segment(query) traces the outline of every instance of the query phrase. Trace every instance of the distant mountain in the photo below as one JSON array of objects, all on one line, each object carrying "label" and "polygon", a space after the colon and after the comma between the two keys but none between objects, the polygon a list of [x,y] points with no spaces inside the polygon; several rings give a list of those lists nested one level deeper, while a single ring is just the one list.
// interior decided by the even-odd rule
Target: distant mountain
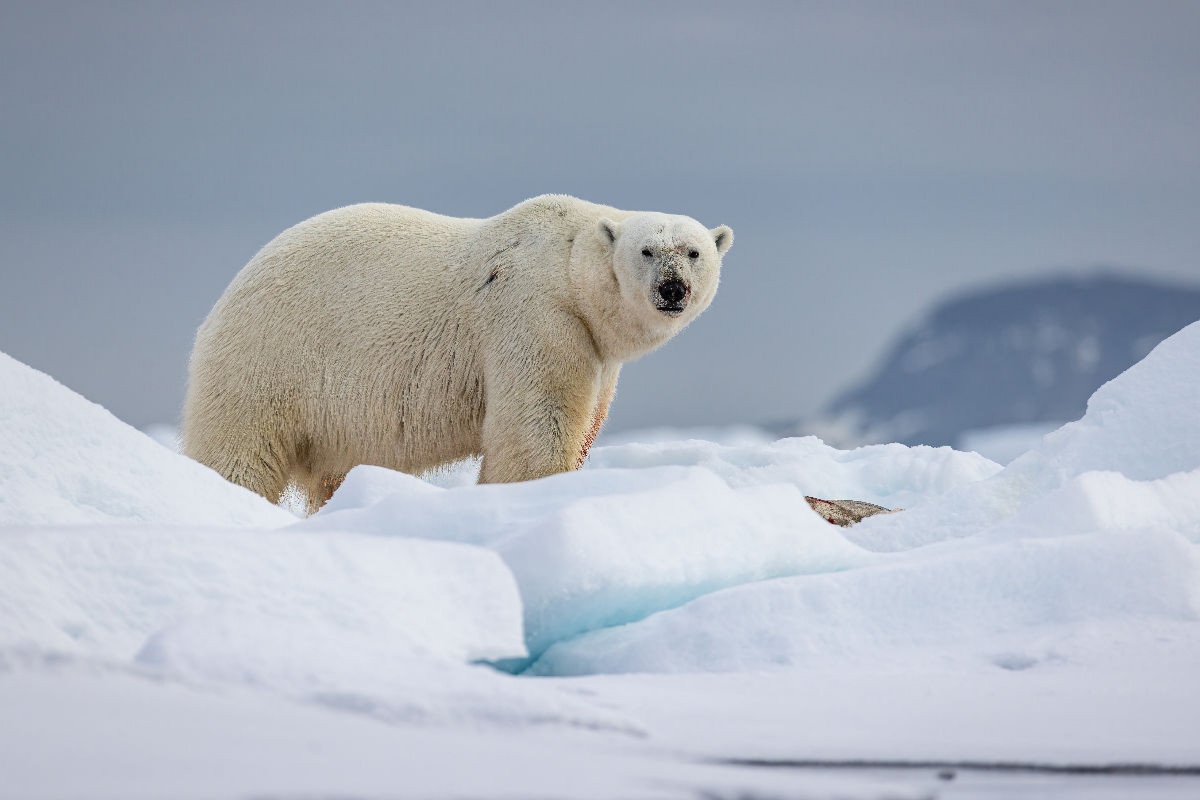
[{"label": "distant mountain", "polygon": [[774,428],[777,433],[814,433],[834,445],[845,446],[887,441],[934,445],[955,444],[964,433],[980,429],[1074,420],[1082,415],[1094,390],[1145,356],[1158,342],[1200,318],[1200,287],[1156,283],[1110,274],[1062,277],[1007,285],[963,295],[941,303],[916,327],[898,338],[866,382],[837,396],[817,418]]}]

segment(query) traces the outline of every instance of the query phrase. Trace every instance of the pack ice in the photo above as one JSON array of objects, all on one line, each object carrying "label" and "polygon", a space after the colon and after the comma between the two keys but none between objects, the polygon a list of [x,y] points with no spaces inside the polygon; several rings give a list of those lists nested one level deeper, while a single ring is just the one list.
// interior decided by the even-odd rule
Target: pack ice
[{"label": "pack ice", "polygon": [[[44,659],[168,673],[200,680],[230,681],[335,703],[351,703],[357,692],[385,685],[396,698],[396,665],[405,663],[409,674],[436,672],[447,693],[473,661],[524,656],[519,598],[513,576],[493,552],[460,544],[377,537],[353,532],[320,535],[280,529],[296,517],[163,446],[40,373],[0,353],[0,657],[0,668],[41,663]],[[375,701],[380,715],[436,715],[444,711],[427,691],[420,700]]]},{"label": "pack ice", "polygon": [[1040,445],[995,474],[929,494],[899,514],[872,517],[844,533],[845,540],[878,557],[863,559],[857,569],[747,584],[716,592],[633,624],[601,630],[553,645],[532,668],[535,673],[734,671],[939,659],[1022,670],[1043,663],[1088,663],[1135,653],[1148,662],[1158,659],[1200,665],[1196,623],[1200,605],[1200,431],[1200,323],[1195,323],[1162,343],[1142,361],[1095,392],[1084,417],[1046,436]]},{"label": "pack ice", "polygon": [[[928,759],[956,754],[1195,760],[1200,764],[1200,708],[1189,686],[1200,657],[1200,328],[1198,322],[1165,341],[1136,366],[1096,391],[1085,414],[1003,468],[974,453],[890,444],[840,452],[811,437],[770,441],[740,431],[724,444],[662,435],[597,449],[581,471],[514,485],[473,486],[472,464],[423,478],[359,466],[321,513],[300,521],[138,432],[40,373],[0,354],[0,703],[45,718],[33,734],[12,715],[0,715],[0,770],[17,793],[70,796],[52,765],[72,756],[65,731],[90,730],[89,703],[130,696],[125,722],[151,748],[172,722],[151,709],[175,701],[209,721],[197,734],[211,753],[222,752],[228,697],[254,698],[289,743],[283,765],[304,761],[314,745],[284,732],[294,707],[481,736],[473,746],[497,746],[480,731],[571,727],[707,758],[762,755],[775,741],[790,757],[879,758],[898,751]],[[864,500],[905,510],[843,530],[810,511],[804,495]],[[236,783],[232,796],[293,790],[344,795],[352,745],[317,783]],[[1022,708],[1091,715],[1087,726],[989,722]],[[917,699],[939,695],[947,710],[927,735],[911,737]],[[500,763],[485,788],[532,793]],[[409,775],[419,777],[433,738],[421,738]],[[575,784],[549,781],[542,794],[572,796]],[[163,768],[193,763],[159,748]],[[385,780],[353,786],[378,793],[396,788]],[[448,758],[466,739],[451,737],[439,753]],[[562,740],[529,746],[567,754]],[[102,784],[118,797],[133,784]]]},{"label": "pack ice", "polygon": [[521,484],[438,488],[412,477],[368,466],[353,469],[333,503],[296,528],[307,531],[349,529],[379,534],[471,543],[496,551],[511,569],[521,589],[527,645],[534,659],[553,644],[592,631],[635,621],[720,589],[783,576],[836,572],[872,563],[878,556],[846,539],[807,507],[805,491],[832,496],[863,497],[882,504],[903,505],[994,473],[999,467],[976,455],[932,448],[885,445],[841,453],[810,437],[763,445],[724,446],[694,441],[600,448],[585,470]]}]

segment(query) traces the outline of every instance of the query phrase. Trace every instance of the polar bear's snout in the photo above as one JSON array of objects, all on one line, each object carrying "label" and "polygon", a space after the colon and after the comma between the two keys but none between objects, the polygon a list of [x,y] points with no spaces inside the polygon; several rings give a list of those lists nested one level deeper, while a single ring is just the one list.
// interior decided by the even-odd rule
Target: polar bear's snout
[{"label": "polar bear's snout", "polygon": [[682,313],[690,296],[691,290],[687,283],[678,278],[669,278],[659,283],[656,287],[656,293],[659,299],[655,305],[658,310],[672,316]]}]

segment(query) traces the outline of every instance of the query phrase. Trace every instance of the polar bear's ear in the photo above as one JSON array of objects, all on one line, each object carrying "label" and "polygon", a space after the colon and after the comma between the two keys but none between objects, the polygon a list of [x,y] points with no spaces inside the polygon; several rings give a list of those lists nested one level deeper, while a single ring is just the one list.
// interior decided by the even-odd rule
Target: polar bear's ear
[{"label": "polar bear's ear", "polygon": [[733,242],[733,232],[727,225],[722,225],[710,230],[710,234],[720,255],[724,255],[729,249]]},{"label": "polar bear's ear", "polygon": [[602,241],[611,248],[615,243],[619,234],[619,228],[618,224],[607,218],[599,218],[597,225]]}]

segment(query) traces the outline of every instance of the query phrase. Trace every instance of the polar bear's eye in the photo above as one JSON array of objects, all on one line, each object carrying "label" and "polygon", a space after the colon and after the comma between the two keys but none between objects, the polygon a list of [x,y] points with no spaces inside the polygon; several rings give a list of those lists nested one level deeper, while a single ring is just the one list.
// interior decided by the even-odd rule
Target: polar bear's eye
[{"label": "polar bear's eye", "polygon": [[652,252],[647,248],[643,248],[640,253],[645,257],[650,257],[652,256]]},{"label": "polar bear's eye", "polygon": [[690,259],[696,259],[700,256],[699,255],[698,251],[694,250],[690,250],[692,251],[689,251],[688,255]]}]

